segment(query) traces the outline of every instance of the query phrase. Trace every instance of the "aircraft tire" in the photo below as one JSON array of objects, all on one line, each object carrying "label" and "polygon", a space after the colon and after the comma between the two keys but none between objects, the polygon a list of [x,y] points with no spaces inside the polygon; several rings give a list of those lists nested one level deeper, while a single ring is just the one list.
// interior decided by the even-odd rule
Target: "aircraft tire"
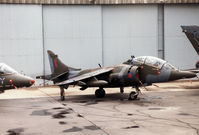
[{"label": "aircraft tire", "polygon": [[98,98],[103,98],[105,95],[106,94],[104,89],[97,89],[95,92],[95,96]]},{"label": "aircraft tire", "polygon": [[135,93],[134,91],[130,93],[129,96],[128,100],[133,100],[137,99],[137,95],[138,96],[136,92]]},{"label": "aircraft tire", "polygon": [[195,66],[198,70],[199,66],[199,61],[197,61],[195,65]]},{"label": "aircraft tire", "polygon": [[61,96],[61,101],[64,101],[65,100],[65,96]]}]

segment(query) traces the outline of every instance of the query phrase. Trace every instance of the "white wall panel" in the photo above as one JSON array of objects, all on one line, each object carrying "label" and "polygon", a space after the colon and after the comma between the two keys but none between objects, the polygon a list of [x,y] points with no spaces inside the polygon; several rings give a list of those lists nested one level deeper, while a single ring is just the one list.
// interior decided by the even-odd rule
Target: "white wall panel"
[{"label": "white wall panel", "polygon": [[[74,67],[85,68],[90,68],[97,67],[97,64],[102,62],[102,53],[101,40],[102,42],[101,33],[101,6],[44,6],[44,14],[45,46],[45,50],[49,49],[53,51],[60,56],[61,60],[67,65]],[[45,54],[46,64],[46,68],[47,72],[50,72],[50,68],[48,60],[47,53]]]},{"label": "white wall panel", "polygon": [[42,31],[41,10],[41,6],[37,5],[10,5],[2,4],[4,5],[0,5],[0,62],[3,62],[9,65],[15,69],[20,72],[22,72],[30,76],[34,77],[39,74],[42,74],[43,70],[42,51]]},{"label": "white wall panel", "polygon": [[182,31],[181,27],[179,26],[184,25],[199,25],[199,5],[165,5],[165,56],[166,60],[173,64],[173,65],[182,69],[192,68],[194,67],[196,62],[199,58],[197,54],[188,39]]},{"label": "white wall panel", "polygon": [[104,56],[104,63],[107,67],[107,65],[118,64],[130,58],[131,54],[132,55],[138,56],[145,55],[157,56],[157,5],[127,5],[123,6],[104,6],[103,9],[103,34],[104,40],[103,38]]}]

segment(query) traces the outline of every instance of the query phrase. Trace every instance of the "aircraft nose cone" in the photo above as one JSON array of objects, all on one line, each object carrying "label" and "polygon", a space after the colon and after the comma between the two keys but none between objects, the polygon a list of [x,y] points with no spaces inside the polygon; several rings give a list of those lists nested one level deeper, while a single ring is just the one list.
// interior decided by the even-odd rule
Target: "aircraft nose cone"
[{"label": "aircraft nose cone", "polygon": [[35,82],[34,78],[33,80],[32,78],[30,81],[30,85],[31,83],[33,85]]},{"label": "aircraft nose cone", "polygon": [[171,76],[171,80],[183,79],[188,78],[193,78],[197,76],[196,73],[195,73],[188,71],[175,71],[173,72],[172,72]]},{"label": "aircraft nose cone", "polygon": [[189,73],[186,73],[186,78],[192,78],[197,76],[196,73],[191,72],[187,72]]}]

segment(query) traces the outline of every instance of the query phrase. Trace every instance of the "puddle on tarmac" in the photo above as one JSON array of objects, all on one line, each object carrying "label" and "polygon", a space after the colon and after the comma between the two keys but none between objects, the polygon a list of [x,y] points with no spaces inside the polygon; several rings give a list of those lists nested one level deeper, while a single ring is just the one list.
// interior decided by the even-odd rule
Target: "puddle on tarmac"
[{"label": "puddle on tarmac", "polygon": [[135,125],[136,126],[131,126],[123,128],[124,129],[128,129],[135,128],[139,128],[139,126]]},{"label": "puddle on tarmac", "polygon": [[75,126],[71,128],[63,131],[65,133],[72,132],[76,132],[84,130],[81,128],[75,127]]},{"label": "puddle on tarmac", "polygon": [[23,131],[24,133],[24,128],[17,128],[15,129],[10,129],[6,132],[8,132],[8,135],[20,135]]},{"label": "puddle on tarmac", "polygon": [[64,125],[68,123],[67,122],[61,121],[59,123],[60,125]]},{"label": "puddle on tarmac", "polygon": [[92,130],[99,130],[100,128],[100,127],[92,125],[93,126],[84,126],[85,129]]},{"label": "puddle on tarmac", "polygon": [[37,111],[33,111],[31,115],[45,116],[50,115],[51,115],[50,111],[49,113],[48,110],[35,110]]},{"label": "puddle on tarmac", "polygon": [[52,115],[53,118],[57,119],[61,119],[67,117],[59,113],[57,114]]},{"label": "puddle on tarmac", "polygon": [[148,110],[163,110],[165,108],[148,108]]}]

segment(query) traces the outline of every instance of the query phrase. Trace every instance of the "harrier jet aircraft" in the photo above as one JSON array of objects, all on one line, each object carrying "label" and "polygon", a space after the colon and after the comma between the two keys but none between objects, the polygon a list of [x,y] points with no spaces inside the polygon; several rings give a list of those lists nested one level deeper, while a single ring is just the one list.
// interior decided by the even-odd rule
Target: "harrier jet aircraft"
[{"label": "harrier jet aircraft", "polygon": [[59,86],[60,90],[61,100],[65,99],[64,89],[67,89],[69,85],[77,85],[81,87],[80,90],[84,90],[89,87],[96,87],[100,88],[95,91],[96,97],[101,98],[105,96],[105,92],[104,88],[112,88],[119,87],[122,94],[124,91],[124,87],[135,87],[136,91],[129,94],[129,100],[136,99],[140,91],[139,86],[150,85],[156,82],[165,82],[185,78],[191,78],[196,76],[196,74],[191,72],[185,71],[181,71],[177,69],[170,64],[165,61],[158,58],[146,56],[140,57],[135,58],[124,63],[116,66],[107,67],[103,67],[92,69],[88,69],[84,70],[72,68],[64,64],[59,60],[58,56],[51,51],[47,51],[49,56],[50,65],[52,73],[52,75],[40,76],[35,77],[38,79],[45,79],[53,81],[55,85]]},{"label": "harrier jet aircraft", "polygon": [[[192,45],[198,54],[199,56],[199,26],[194,25],[192,26],[181,26],[181,27],[183,31],[186,35],[187,37],[190,41]],[[197,70],[199,67],[199,61],[197,61],[195,67],[196,65]]]},{"label": "harrier jet aircraft", "polygon": [[3,92],[4,90],[16,88],[23,87],[29,87],[35,83],[35,81],[31,78],[30,77],[19,74],[19,73],[7,65],[3,63],[0,63],[0,92]]}]

